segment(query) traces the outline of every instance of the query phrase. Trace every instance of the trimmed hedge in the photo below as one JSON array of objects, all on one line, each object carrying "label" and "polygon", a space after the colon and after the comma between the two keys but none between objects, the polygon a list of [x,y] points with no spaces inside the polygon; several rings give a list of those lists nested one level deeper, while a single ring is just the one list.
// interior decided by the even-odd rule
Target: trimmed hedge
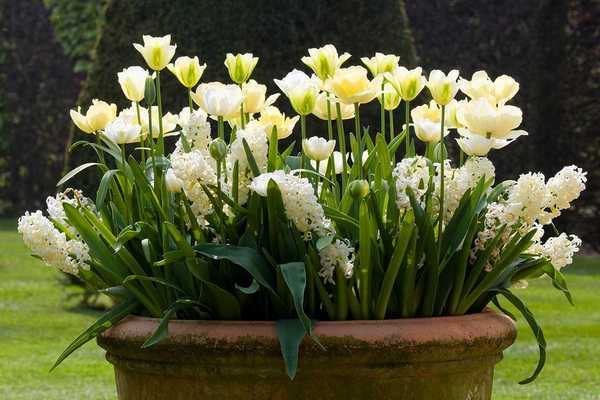
[{"label": "trimmed hedge", "polygon": [[[132,0],[128,1],[111,1],[106,10],[106,24],[96,49],[96,59],[79,102],[86,105],[92,98],[122,99],[116,76],[117,72],[128,65],[144,65],[143,58],[132,48],[132,42],[141,43],[143,33],[156,36],[171,33],[174,42],[178,45],[177,55],[196,55],[209,65],[202,79],[206,81],[218,80],[229,81],[223,62],[227,52],[251,52],[261,58],[252,78],[268,85],[271,92],[276,90],[273,79],[282,77],[293,68],[304,68],[299,59],[307,53],[307,48],[320,46],[327,43],[334,43],[340,51],[347,51],[353,55],[352,62],[359,63],[361,56],[371,56],[375,50],[400,54],[405,64],[414,65],[416,58],[402,0],[389,0],[370,2],[359,0],[330,1],[262,0],[252,1],[216,0],[171,3],[167,6],[163,0]],[[162,81],[167,100],[173,101],[175,90],[181,103],[165,105],[170,109],[183,105],[186,99],[175,78],[166,70]],[[285,100],[277,103],[284,108]]]},{"label": "trimmed hedge", "polygon": [[505,150],[490,153],[500,178],[514,178],[516,174],[530,170],[543,172],[547,177],[553,175],[564,165],[576,164],[589,172],[587,188],[574,213],[566,213],[566,218],[561,221],[561,228],[580,232],[587,243],[600,246],[600,182],[599,178],[600,146],[597,129],[600,124],[600,106],[597,100],[599,71],[600,31],[597,22],[600,18],[600,0],[556,0],[475,2],[471,0],[430,0],[426,2],[407,2],[407,9],[418,53],[425,69],[435,67],[443,69],[459,68],[462,76],[468,77],[477,70],[484,69],[493,77],[502,74],[511,75],[521,83],[521,90],[513,103],[521,107],[524,114],[523,128],[529,132],[529,136],[520,138]]}]

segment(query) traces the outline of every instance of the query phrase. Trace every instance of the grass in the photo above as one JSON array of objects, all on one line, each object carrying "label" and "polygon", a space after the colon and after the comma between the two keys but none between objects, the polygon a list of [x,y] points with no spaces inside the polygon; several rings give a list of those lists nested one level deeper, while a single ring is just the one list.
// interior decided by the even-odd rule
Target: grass
[{"label": "grass", "polygon": [[[30,256],[15,230],[14,221],[0,221],[0,399],[22,400],[27,399],[115,399],[113,369],[104,359],[102,350],[93,343],[89,343],[74,354],[52,373],[48,370],[58,355],[74,337],[97,317],[98,313],[77,307],[65,300],[65,289],[59,282],[57,273]],[[569,285],[577,307],[571,307],[560,293],[551,287],[548,280],[532,281],[529,288],[518,292],[534,312],[545,332],[548,343],[548,358],[546,368],[534,383],[524,386],[516,383],[531,372],[537,359],[537,346],[527,327],[519,320],[519,337],[516,344],[505,352],[505,357],[496,370],[494,386],[494,399],[600,399],[600,362],[600,314],[598,310],[600,287],[600,257],[580,257],[567,271]]]}]

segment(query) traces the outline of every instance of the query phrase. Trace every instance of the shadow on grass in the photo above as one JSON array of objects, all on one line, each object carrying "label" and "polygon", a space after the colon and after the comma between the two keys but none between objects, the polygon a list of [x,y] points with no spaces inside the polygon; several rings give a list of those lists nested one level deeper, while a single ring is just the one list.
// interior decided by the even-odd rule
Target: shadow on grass
[{"label": "shadow on grass", "polygon": [[580,256],[575,258],[574,263],[570,266],[566,267],[564,270],[565,275],[600,275],[600,256]]}]

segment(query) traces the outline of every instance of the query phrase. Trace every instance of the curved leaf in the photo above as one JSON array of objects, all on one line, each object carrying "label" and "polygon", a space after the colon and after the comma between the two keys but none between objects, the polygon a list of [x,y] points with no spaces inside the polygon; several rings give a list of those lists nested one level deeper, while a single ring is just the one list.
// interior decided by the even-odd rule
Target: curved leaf
[{"label": "curved leaf", "polygon": [[306,331],[303,323],[297,319],[276,320],[277,332],[282,354],[286,368],[288,377],[293,380],[297,372],[299,351],[299,347],[306,334]]},{"label": "curved leaf", "polygon": [[56,185],[58,187],[62,185],[68,181],[82,171],[90,167],[95,166],[100,166],[104,164],[93,162],[89,162],[81,165],[77,167],[70,171],[65,175],[60,180]]}]

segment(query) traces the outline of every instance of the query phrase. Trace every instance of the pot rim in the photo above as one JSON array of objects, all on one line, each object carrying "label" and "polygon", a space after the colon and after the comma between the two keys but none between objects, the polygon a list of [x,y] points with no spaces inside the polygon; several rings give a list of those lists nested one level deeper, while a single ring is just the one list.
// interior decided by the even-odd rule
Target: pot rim
[{"label": "pot rim", "polygon": [[[461,341],[479,339],[497,339],[502,338],[510,345],[516,337],[515,324],[509,317],[488,308],[482,312],[457,316],[451,316],[373,320],[325,321],[316,321],[313,332],[321,339],[350,337],[358,341],[370,343],[384,342],[390,345],[413,343],[450,343]],[[276,321],[210,320],[170,320],[168,327],[169,334],[165,342],[188,344],[195,342],[204,343],[208,340],[233,343],[250,337],[277,340]],[[114,340],[143,341],[153,334],[159,323],[159,319],[132,315],[100,334],[103,340]]]}]

